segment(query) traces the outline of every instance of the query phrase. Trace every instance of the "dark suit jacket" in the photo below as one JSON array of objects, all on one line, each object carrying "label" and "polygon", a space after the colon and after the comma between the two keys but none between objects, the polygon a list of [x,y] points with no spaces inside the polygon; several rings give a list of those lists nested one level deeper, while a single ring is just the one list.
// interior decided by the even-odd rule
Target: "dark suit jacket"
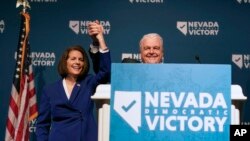
[{"label": "dark suit jacket", "polygon": [[97,124],[94,117],[93,112],[94,102],[90,99],[91,95],[93,95],[98,84],[103,83],[107,80],[107,77],[110,77],[111,66],[110,53],[109,52],[105,53],[100,53],[100,69],[96,75],[87,75],[85,79],[76,83],[72,91],[70,99],[68,99],[64,90],[63,86],[62,79],[50,85],[45,87],[42,94],[39,109],[39,115],[37,119],[36,131],[37,141],[97,141]]},{"label": "dark suit jacket", "polygon": [[100,52],[99,51],[96,53],[92,53],[89,48],[89,51],[88,51],[91,58],[92,63],[93,65],[93,69],[96,74],[99,70],[100,62],[100,60],[99,62],[100,58]]}]

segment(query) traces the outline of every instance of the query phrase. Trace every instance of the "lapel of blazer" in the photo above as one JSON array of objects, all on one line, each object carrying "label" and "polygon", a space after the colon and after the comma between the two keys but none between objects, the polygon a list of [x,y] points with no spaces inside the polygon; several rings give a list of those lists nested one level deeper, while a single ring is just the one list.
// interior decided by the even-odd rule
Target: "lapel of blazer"
[{"label": "lapel of blazer", "polygon": [[81,83],[80,82],[76,82],[76,83],[73,89],[69,100],[70,100],[71,103],[73,103],[77,97],[79,93],[81,87]]},{"label": "lapel of blazer", "polygon": [[63,86],[63,80],[59,80],[61,81],[58,81],[58,89],[60,96],[63,100],[68,101],[68,99],[66,95],[66,93]]}]

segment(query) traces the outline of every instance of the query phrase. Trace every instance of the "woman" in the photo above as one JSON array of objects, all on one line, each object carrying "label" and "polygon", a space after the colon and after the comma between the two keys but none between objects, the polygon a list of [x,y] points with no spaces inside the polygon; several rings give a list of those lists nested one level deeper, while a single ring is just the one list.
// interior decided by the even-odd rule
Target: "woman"
[{"label": "woman", "polygon": [[68,48],[63,54],[59,62],[58,67],[58,71],[62,78],[54,83],[45,87],[42,94],[40,104],[39,111],[39,115],[37,119],[37,124],[36,131],[37,141],[97,141],[97,124],[94,117],[93,112],[94,102],[90,99],[91,95],[93,95],[98,84],[107,82],[110,76],[110,71],[111,65],[110,54],[106,46],[103,36],[103,28],[99,23],[95,23],[92,29],[97,28],[92,34],[90,28],[89,35],[93,36],[98,41],[100,46],[99,49],[101,53],[99,53],[99,68],[98,72],[94,75],[88,74],[89,68],[89,61],[87,55],[85,51],[82,47],[77,45]]}]

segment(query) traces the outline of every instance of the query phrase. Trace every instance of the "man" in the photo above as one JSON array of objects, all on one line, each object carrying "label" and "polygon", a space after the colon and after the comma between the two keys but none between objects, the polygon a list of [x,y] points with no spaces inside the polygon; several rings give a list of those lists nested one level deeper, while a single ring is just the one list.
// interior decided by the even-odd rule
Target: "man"
[{"label": "man", "polygon": [[[159,63],[163,63],[164,57],[163,40],[161,36],[159,34],[155,33],[148,33],[150,34],[145,34],[141,39],[139,43],[140,48],[140,52],[141,58],[142,63],[155,64]],[[139,63],[139,61],[134,59],[128,58],[126,58],[121,61],[124,63]]]}]

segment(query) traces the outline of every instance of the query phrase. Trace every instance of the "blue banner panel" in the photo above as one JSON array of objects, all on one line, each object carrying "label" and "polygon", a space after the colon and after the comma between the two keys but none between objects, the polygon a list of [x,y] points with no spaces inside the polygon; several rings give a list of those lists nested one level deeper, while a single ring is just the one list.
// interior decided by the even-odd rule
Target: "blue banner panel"
[{"label": "blue banner panel", "polygon": [[231,65],[216,65],[208,64],[204,65],[196,64],[128,64],[112,63],[111,92],[111,110],[110,141],[121,141],[125,140],[140,141],[181,141],[185,140],[196,141],[229,141],[230,134],[231,94]]}]

